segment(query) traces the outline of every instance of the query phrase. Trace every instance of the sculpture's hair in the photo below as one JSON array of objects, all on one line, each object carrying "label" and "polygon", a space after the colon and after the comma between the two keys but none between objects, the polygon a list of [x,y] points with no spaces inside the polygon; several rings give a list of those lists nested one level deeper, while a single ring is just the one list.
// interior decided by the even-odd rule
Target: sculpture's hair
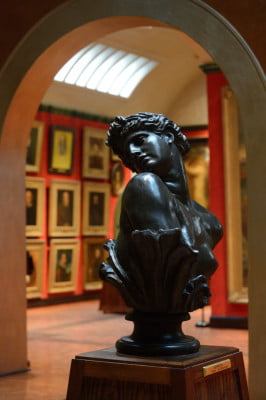
[{"label": "sculpture's hair", "polygon": [[174,142],[182,156],[187,153],[190,147],[189,143],[185,135],[183,135],[179,127],[172,121],[162,114],[158,114],[145,112],[143,113],[138,113],[125,117],[121,116],[117,116],[111,124],[107,133],[107,139],[106,144],[112,148],[113,152],[121,158],[124,164],[132,170],[134,169],[125,153],[124,144],[124,140],[132,133],[143,130],[154,133],[158,135],[162,135],[167,132],[171,132],[174,136]]}]

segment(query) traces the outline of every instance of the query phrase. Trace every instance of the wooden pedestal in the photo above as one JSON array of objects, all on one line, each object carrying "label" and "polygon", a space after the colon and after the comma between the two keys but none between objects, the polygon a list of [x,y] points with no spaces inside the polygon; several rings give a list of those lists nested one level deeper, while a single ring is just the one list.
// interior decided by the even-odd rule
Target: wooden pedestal
[{"label": "wooden pedestal", "polygon": [[165,357],[140,357],[117,354],[115,347],[77,355],[72,361],[67,396],[67,400],[248,400],[248,392],[242,354],[237,348],[214,346],[201,346],[199,352],[189,355]]}]

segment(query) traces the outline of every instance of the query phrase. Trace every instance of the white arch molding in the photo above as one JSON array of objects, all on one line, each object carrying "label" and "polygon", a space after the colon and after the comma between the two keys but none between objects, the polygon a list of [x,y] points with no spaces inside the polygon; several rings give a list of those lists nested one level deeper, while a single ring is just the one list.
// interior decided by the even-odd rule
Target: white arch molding
[{"label": "white arch molding", "polygon": [[[264,395],[264,361],[266,357],[266,347],[263,342],[266,335],[266,306],[265,285],[266,279],[264,234],[266,224],[265,201],[266,187],[265,183],[266,169],[265,156],[266,152],[265,117],[265,80],[259,64],[244,40],[224,18],[200,0],[152,0],[99,0],[95,2],[83,0],[68,3],[56,9],[34,27],[16,48],[1,72],[0,79],[0,123],[1,129],[0,156],[0,204],[2,212],[2,219],[0,229],[0,250],[2,282],[4,290],[0,290],[0,314],[6,321],[0,335],[0,353],[5,354],[0,365],[0,373],[25,368],[26,364],[25,293],[24,280],[25,262],[24,229],[25,225],[24,208],[24,165],[27,136],[38,106],[54,75],[68,58],[89,42],[115,31],[136,26],[159,25],[165,24],[181,30],[200,43],[211,55],[226,75],[237,98],[240,114],[240,125],[243,130],[247,147],[249,215],[248,214],[250,269],[249,281],[250,305],[250,387],[252,399],[262,400]],[[11,310],[7,315],[3,306]],[[17,297],[12,296],[12,286]]]}]

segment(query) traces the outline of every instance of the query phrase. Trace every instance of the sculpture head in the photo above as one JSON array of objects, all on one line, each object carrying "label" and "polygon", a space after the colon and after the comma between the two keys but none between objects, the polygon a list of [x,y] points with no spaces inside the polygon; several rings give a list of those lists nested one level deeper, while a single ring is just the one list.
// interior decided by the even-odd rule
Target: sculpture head
[{"label": "sculpture head", "polygon": [[[145,112],[131,115],[127,117],[118,116],[111,124],[107,134],[108,136],[106,143],[122,160],[125,165],[133,171],[140,172],[135,164],[133,155],[134,147],[128,145],[134,141],[136,143],[143,139],[144,135],[152,137],[152,135],[158,136],[161,139],[156,141],[154,137],[149,144],[151,152],[155,145],[156,147],[156,157],[167,157],[165,144],[174,144],[177,148],[181,155],[186,154],[189,149],[189,144],[187,138],[182,133],[179,127],[164,115]],[[140,171],[145,171],[145,168]],[[147,153],[149,150],[147,146]]]}]

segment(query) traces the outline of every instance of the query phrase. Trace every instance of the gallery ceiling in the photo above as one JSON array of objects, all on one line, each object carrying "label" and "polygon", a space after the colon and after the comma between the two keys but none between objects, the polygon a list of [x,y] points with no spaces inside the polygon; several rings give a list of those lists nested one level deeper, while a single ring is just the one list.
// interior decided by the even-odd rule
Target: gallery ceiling
[{"label": "gallery ceiling", "polygon": [[147,111],[164,113],[181,125],[207,124],[207,109],[205,76],[199,66],[213,61],[209,54],[197,43],[182,32],[172,28],[154,27],[142,27],[120,31],[102,38],[96,43],[109,47],[146,58],[155,62],[155,66],[136,87],[128,98],[99,92],[94,90],[54,81],[43,98],[42,103],[112,117],[118,114],[125,115],[140,111]]}]

